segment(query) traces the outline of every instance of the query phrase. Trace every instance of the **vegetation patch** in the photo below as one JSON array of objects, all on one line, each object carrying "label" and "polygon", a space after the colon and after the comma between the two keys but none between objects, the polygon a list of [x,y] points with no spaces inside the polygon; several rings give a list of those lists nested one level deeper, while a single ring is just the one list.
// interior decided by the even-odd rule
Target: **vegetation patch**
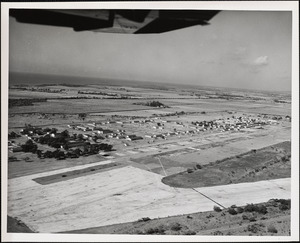
[{"label": "vegetation patch", "polygon": [[9,99],[9,108],[11,108],[17,106],[32,106],[35,104],[33,103],[43,102],[47,102],[47,99],[45,98],[34,98],[30,99]]},{"label": "vegetation patch", "polygon": [[[272,199],[266,203],[252,204],[241,206],[237,206],[233,205],[225,210],[220,211],[219,207],[215,206],[213,211],[195,213],[193,214],[173,216],[172,217],[158,218],[151,219],[146,217],[134,222],[79,230],[70,231],[65,233],[86,233],[109,234],[135,234],[158,235],[270,235],[274,234],[279,235],[290,235],[290,210],[283,211],[279,209],[279,205],[288,205],[291,200],[279,199]],[[261,209],[267,207],[267,211],[262,218],[261,216]],[[232,214],[230,210],[235,210],[237,214]],[[251,213],[244,209],[251,209]],[[273,220],[279,218],[281,220]]]},{"label": "vegetation patch", "polygon": [[[183,172],[164,177],[161,182],[173,187],[192,188],[220,185],[224,185],[234,183],[251,182],[282,178],[286,178],[291,176],[291,165],[290,161],[291,149],[291,143],[288,141],[260,149],[254,149],[246,153],[244,153],[239,156],[235,156],[208,164],[200,167],[196,165],[193,169],[190,168]],[[283,210],[286,206],[282,206]]]},{"label": "vegetation patch", "polygon": [[169,108],[169,107],[158,101],[151,101],[147,102],[142,102],[132,103],[135,105],[141,105],[153,107],[168,108]]}]

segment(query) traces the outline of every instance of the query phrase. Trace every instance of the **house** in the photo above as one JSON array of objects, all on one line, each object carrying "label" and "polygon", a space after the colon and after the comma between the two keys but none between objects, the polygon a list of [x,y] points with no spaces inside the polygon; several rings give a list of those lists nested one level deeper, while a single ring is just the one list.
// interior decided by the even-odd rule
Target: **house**
[{"label": "house", "polygon": [[91,136],[88,134],[83,134],[83,138],[86,139],[87,139]]},{"label": "house", "polygon": [[113,133],[113,131],[108,129],[103,129],[103,134],[108,134]]},{"label": "house", "polygon": [[127,138],[123,135],[119,135],[121,136],[118,136],[115,138],[119,139],[123,139]]},{"label": "house", "polygon": [[66,143],[63,147],[65,149],[67,149],[75,147],[80,147],[86,145],[86,142],[80,141],[70,141]]},{"label": "house", "polygon": [[136,136],[130,139],[133,140],[131,141],[138,140],[144,139],[140,136]]},{"label": "house", "polygon": [[22,152],[22,147],[18,146],[14,147],[13,147],[11,151],[15,153],[16,152]]},{"label": "house", "polygon": [[92,128],[81,126],[80,126],[75,127],[79,130],[86,131],[91,131],[92,129]]}]

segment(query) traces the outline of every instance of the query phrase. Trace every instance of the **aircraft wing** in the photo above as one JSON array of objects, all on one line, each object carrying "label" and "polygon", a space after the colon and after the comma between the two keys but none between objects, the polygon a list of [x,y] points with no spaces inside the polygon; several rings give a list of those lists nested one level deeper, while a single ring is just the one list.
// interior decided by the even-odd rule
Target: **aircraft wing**
[{"label": "aircraft wing", "polygon": [[81,10],[71,9],[73,10],[61,9],[10,9],[9,15],[13,17],[19,22],[25,23],[45,25],[66,27],[70,27],[74,29],[74,31],[87,31],[115,33],[124,33],[145,34],[162,33],[197,25],[207,25],[209,20],[215,16],[220,10],[125,10],[94,10],[87,9]]}]

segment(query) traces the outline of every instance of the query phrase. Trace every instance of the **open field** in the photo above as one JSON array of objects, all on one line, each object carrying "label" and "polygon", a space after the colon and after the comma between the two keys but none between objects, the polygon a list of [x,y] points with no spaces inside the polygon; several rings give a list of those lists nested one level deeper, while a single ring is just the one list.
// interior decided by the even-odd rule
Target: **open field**
[{"label": "open field", "polygon": [[[37,183],[32,179],[55,174],[64,173],[71,170],[66,169],[27,176],[11,179],[9,185],[9,204],[8,208],[9,216],[21,219],[28,227],[36,232],[58,232],[134,221],[144,217],[156,218],[205,211],[210,211],[217,202],[225,207],[235,204],[242,205],[264,201],[274,198],[289,198],[290,179],[272,180],[253,183],[236,184],[214,187],[187,189],[175,189],[163,184],[159,175],[132,167],[121,168],[97,173],[83,177],[79,177],[44,186]],[[72,169],[86,168],[86,166]],[[205,195],[209,195],[210,200]]]},{"label": "open field", "polygon": [[[141,219],[134,222],[86,229],[63,232],[61,233],[73,233],[96,234],[131,234],[176,235],[258,235],[267,236],[265,235],[284,236],[290,236],[290,209],[283,204],[274,200],[268,201],[270,202],[258,204],[258,207],[266,206],[266,213],[251,212],[244,211],[246,207],[232,207],[238,213],[232,214],[232,208],[225,209],[219,212],[211,211],[163,218],[144,220]],[[280,200],[284,203],[286,201]]]},{"label": "open field", "polygon": [[[28,231],[46,233],[63,232],[86,233],[98,233],[153,234],[150,228],[164,228],[159,233],[166,234],[190,234],[209,235],[213,234],[236,235],[289,235],[290,221],[290,210],[279,210],[280,202],[275,205],[267,204],[268,213],[261,215],[254,212],[232,215],[228,213],[230,205],[244,206],[249,203],[263,203],[273,198],[291,199],[291,165],[294,161],[291,155],[291,105],[287,94],[275,94],[251,91],[233,91],[210,88],[195,88],[171,85],[160,89],[130,85],[114,86],[93,84],[84,86],[66,85],[58,85],[25,86],[26,91],[14,88],[9,91],[10,99],[48,98],[47,102],[39,102],[29,106],[14,106],[9,109],[9,133],[14,132],[19,136],[9,139],[10,145],[8,168],[8,228],[11,232]],[[30,139],[41,153],[54,152],[72,153],[76,148],[83,151],[78,157],[38,157],[36,152],[24,152],[23,148]],[[106,144],[111,145],[113,149],[91,153],[83,143],[93,145]],[[133,104],[150,101],[158,101],[169,108]],[[29,128],[40,129],[40,134],[33,132],[27,134],[19,132],[26,124],[30,124]],[[49,138],[60,138],[60,143],[55,149]],[[69,142],[82,144],[73,148],[64,147]],[[219,206],[223,212],[212,212],[214,206]],[[277,229],[277,233],[267,230],[271,224]],[[139,219],[150,217],[150,221],[137,222]],[[284,99],[285,103],[274,102],[276,98]],[[62,140],[60,136],[65,132],[69,135]],[[72,96],[75,99],[60,99]],[[251,216],[257,220],[250,222]],[[249,219],[242,219],[245,214]],[[172,227],[177,222],[179,227]],[[41,132],[44,129],[50,132]],[[123,98],[131,96],[136,98]],[[58,130],[52,133],[52,129]]]},{"label": "open field", "polygon": [[76,114],[84,112],[89,113],[94,112],[92,113],[109,112],[112,110],[129,110],[150,109],[146,106],[141,106],[133,105],[133,101],[122,100],[106,99],[101,100],[97,99],[78,99],[56,100],[53,99],[46,102],[38,103],[37,105],[24,107],[15,107],[9,110],[11,114],[24,113],[51,113],[72,114]]}]

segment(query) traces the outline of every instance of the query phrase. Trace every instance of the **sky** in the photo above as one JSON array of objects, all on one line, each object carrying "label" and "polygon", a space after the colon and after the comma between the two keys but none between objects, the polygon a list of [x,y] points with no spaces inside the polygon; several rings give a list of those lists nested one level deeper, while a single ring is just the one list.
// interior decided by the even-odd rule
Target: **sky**
[{"label": "sky", "polygon": [[114,34],[88,31],[82,32],[74,32],[71,28],[47,26],[19,23],[13,18],[9,17],[9,67],[10,71],[107,78],[140,81],[149,81],[165,83],[174,83],[248,89],[280,91],[291,91],[292,43],[292,17],[291,12],[279,11],[222,11],[210,20],[210,25],[204,26],[196,26],[161,34],[134,35],[130,34]]}]

